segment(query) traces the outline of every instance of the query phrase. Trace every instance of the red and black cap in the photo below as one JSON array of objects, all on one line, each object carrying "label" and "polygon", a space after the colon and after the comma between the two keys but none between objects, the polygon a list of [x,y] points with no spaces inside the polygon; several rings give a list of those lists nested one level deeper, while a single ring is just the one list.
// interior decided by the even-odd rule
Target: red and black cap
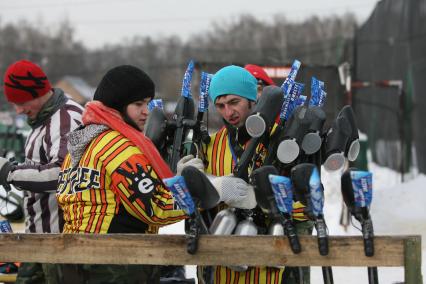
[{"label": "red and black cap", "polygon": [[5,72],[4,81],[4,92],[8,101],[12,103],[23,103],[38,98],[47,94],[52,88],[52,87],[46,75],[38,65],[28,60],[20,60],[10,65]]}]

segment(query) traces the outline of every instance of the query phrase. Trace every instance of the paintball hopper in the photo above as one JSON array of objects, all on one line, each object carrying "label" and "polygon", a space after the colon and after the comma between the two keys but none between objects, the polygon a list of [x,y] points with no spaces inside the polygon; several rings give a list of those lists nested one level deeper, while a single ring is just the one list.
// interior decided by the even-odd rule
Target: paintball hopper
[{"label": "paintball hopper", "polygon": [[335,171],[341,169],[343,166],[345,161],[345,157],[347,157],[349,161],[354,161],[358,156],[360,148],[358,130],[356,125],[353,111],[351,107],[348,105],[343,107],[327,134],[326,141],[324,167],[329,171]]},{"label": "paintball hopper", "polygon": [[145,128],[145,134],[154,144],[158,149],[162,149],[165,145],[166,137],[167,118],[164,113],[162,109],[158,108],[154,108],[150,113]]},{"label": "paintball hopper", "polygon": [[276,86],[268,86],[263,89],[262,94],[259,99],[254,109],[254,114],[250,115],[247,119],[245,123],[248,134],[252,137],[259,137],[263,135],[273,124],[275,119],[279,113],[284,99],[282,89]]},{"label": "paintball hopper", "polygon": [[181,174],[184,178],[187,185],[189,191],[194,200],[201,208],[206,209],[210,209],[214,207],[219,203],[220,199],[219,193],[217,191],[206,176],[200,171],[196,168],[192,166],[188,166],[183,169]]},{"label": "paintball hopper", "polygon": [[315,106],[307,107],[309,106],[299,106],[289,120],[281,142],[278,147],[277,152],[277,157],[282,163],[287,164],[292,162],[299,156],[300,148],[308,155],[313,154],[318,151],[321,147],[322,142],[321,135],[323,125],[327,117],[321,107]]}]

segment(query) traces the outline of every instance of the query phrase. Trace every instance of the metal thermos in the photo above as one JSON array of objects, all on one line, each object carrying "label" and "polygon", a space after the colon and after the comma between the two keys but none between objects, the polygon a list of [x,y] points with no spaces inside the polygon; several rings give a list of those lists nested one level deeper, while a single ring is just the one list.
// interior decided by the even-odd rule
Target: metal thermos
[{"label": "metal thermos", "polygon": [[246,236],[257,235],[258,231],[257,227],[253,221],[253,218],[251,217],[247,217],[246,219],[238,223],[237,227],[236,227],[234,235],[239,235]]},{"label": "metal thermos", "polygon": [[228,209],[224,209],[217,213],[210,227],[210,233],[214,235],[231,235],[235,228],[237,224],[237,218],[234,213],[235,209],[233,208],[226,208]]},{"label": "metal thermos", "polygon": [[[234,235],[249,236],[258,234],[258,230],[257,227],[253,221],[253,217],[246,217],[248,218],[244,220],[240,222],[239,222],[235,230]],[[239,272],[243,272],[247,270],[249,266],[242,265],[240,266],[227,266],[232,269]]]},{"label": "metal thermos", "polygon": [[269,226],[268,233],[269,235],[278,236],[284,236],[284,228],[281,222],[275,221]]}]

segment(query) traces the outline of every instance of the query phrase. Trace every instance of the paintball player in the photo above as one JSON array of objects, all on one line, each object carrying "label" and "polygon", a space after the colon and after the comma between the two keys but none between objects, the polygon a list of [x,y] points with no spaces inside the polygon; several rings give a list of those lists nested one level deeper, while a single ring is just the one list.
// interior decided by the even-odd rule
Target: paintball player
[{"label": "paintball player", "polygon": [[274,81],[269,77],[263,68],[257,65],[251,64],[247,64],[244,68],[252,74],[257,80],[257,99],[261,95],[264,87],[272,85],[273,86],[275,85]]},{"label": "paintball player", "polygon": [[[62,213],[59,209],[55,195],[60,168],[67,152],[66,135],[81,124],[82,107],[66,96],[61,89],[53,88],[44,72],[38,65],[26,60],[19,60],[8,67],[4,76],[4,93],[7,99],[13,106],[17,114],[23,114],[27,116],[27,121],[31,128],[25,146],[25,162],[21,164],[14,164],[4,158],[0,158],[0,184],[7,187],[11,185],[24,192],[25,233],[58,233],[62,231],[63,223]],[[16,283],[59,283],[58,278],[57,267],[51,264],[23,263],[19,269]]]},{"label": "paintball player", "polygon": [[[240,178],[232,177],[232,171],[239,160],[250,138],[245,127],[245,121],[252,112],[257,96],[257,80],[244,68],[231,65],[221,69],[213,76],[209,91],[210,98],[214,103],[216,110],[223,119],[225,126],[211,136],[211,140],[205,151],[208,162],[205,172],[212,175],[223,177],[211,180],[217,189],[225,188],[246,189],[249,193],[243,202],[226,202],[229,206],[244,209],[251,209],[257,205],[253,194],[253,188]],[[284,269],[269,267],[250,267],[246,272],[238,272],[223,266],[216,266],[213,272],[214,283],[293,283],[291,282],[282,282]],[[266,233],[266,227],[269,220],[257,206],[254,210],[258,216],[256,225],[263,228],[258,231]],[[300,202],[294,204],[293,218],[306,221]],[[266,148],[261,144],[257,149],[258,156],[255,167],[260,167],[266,154]],[[199,279],[204,271],[198,270]],[[217,211],[223,209],[221,205],[217,207]],[[252,195],[253,201],[248,197]]]},{"label": "paintball player", "polygon": [[[211,141],[206,148],[206,155],[208,162],[205,172],[215,176],[222,176],[225,178],[212,180],[216,188],[225,187],[239,188],[244,187],[252,193],[254,189],[243,180],[232,176],[233,169],[241,156],[250,137],[245,127],[245,122],[247,118],[252,112],[256,100],[257,92],[257,80],[248,71],[241,67],[231,65],[221,69],[213,76],[210,87],[209,92],[210,97],[214,104],[217,111],[224,121],[225,126],[211,136]],[[251,267],[245,272],[238,272],[224,266],[216,266],[213,272],[214,283],[280,283],[282,278],[283,269],[279,269],[270,267]],[[252,194],[253,201],[249,202],[246,198],[246,204],[227,204],[232,207],[250,209],[256,206],[255,198]],[[198,273],[199,279],[204,272],[199,268]],[[218,206],[217,211],[223,209],[223,206]],[[259,151],[264,153],[264,148],[260,147]],[[255,163],[262,163],[261,158]]]},{"label": "paintball player", "polygon": [[[123,65],[111,69],[104,75],[95,92],[93,100],[87,104],[83,116],[83,126],[69,135],[68,147],[69,153],[66,157],[60,174],[57,195],[58,201],[64,212],[64,233],[84,233],[95,234],[118,233],[157,233],[159,227],[177,222],[185,218],[184,211],[175,209],[172,195],[165,187],[161,179],[173,176],[172,172],[150,140],[142,133],[148,116],[147,104],[155,96],[155,85],[149,76],[139,68],[129,65]],[[79,277],[77,283],[159,283],[159,267],[148,265],[63,265],[64,279],[76,284],[75,277]]]}]

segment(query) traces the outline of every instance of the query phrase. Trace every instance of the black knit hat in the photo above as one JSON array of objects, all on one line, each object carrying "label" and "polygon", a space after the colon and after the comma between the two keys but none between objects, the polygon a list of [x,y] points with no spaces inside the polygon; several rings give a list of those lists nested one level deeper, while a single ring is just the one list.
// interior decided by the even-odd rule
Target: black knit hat
[{"label": "black knit hat", "polygon": [[127,65],[122,65],[113,68],[106,73],[100,82],[95,92],[93,99],[100,101],[105,105],[123,113],[124,107],[133,102],[145,99],[146,98],[153,98],[155,94],[155,85],[151,78],[143,71],[135,66]]}]

